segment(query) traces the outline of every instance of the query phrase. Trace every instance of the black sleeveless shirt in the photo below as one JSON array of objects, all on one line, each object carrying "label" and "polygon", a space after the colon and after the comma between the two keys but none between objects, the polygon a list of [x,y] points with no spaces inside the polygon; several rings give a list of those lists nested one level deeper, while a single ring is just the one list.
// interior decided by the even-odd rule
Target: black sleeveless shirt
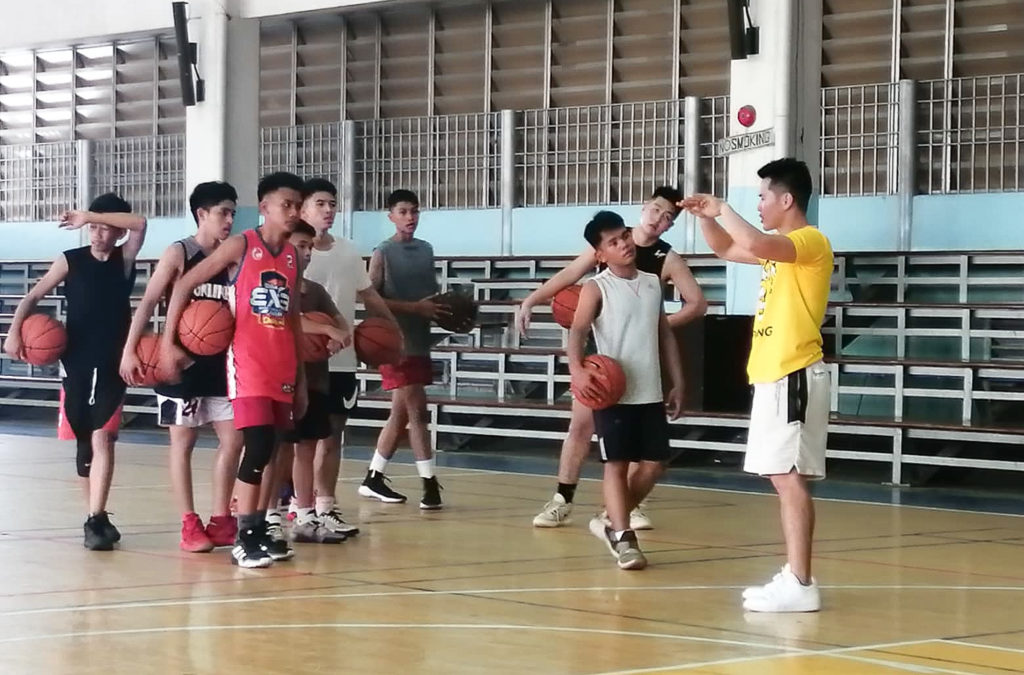
[{"label": "black sleeveless shirt", "polygon": [[[662,272],[668,253],[672,249],[672,245],[658,238],[651,246],[636,246],[636,256],[635,263],[638,270],[656,275],[661,279]],[[598,268],[601,272],[607,267],[602,263]]]},{"label": "black sleeveless shirt", "polygon": [[135,283],[136,267],[126,271],[122,248],[115,247],[106,261],[97,260],[92,254],[89,246],[64,251],[64,255],[68,265],[68,272],[65,282],[67,346],[61,360],[68,372],[83,369],[117,369],[131,322],[130,296]]},{"label": "black sleeveless shirt", "polygon": [[[158,394],[169,397],[184,399],[212,396],[227,397],[226,351],[219,354],[208,356],[190,355],[193,364],[181,372],[181,381],[176,384],[161,384],[154,388]],[[193,292],[193,299],[208,299],[228,303],[229,285],[230,279],[227,270],[223,270],[208,281],[197,287]],[[206,255],[193,236],[175,242],[182,247],[184,254],[183,275],[205,259]]]}]

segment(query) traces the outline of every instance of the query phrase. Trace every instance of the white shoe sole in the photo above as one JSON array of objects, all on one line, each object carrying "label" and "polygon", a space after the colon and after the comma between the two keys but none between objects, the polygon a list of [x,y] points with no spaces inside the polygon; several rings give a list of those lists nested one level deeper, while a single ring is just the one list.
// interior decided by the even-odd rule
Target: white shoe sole
[{"label": "white shoe sole", "polygon": [[553,520],[546,518],[541,515],[537,515],[532,522],[533,526],[539,528],[556,528],[568,525],[572,523],[571,515],[561,520]]},{"label": "white shoe sole", "polygon": [[419,509],[426,511],[437,511],[443,509],[443,504],[432,505],[428,505],[421,502],[419,505]]},{"label": "white shoe sole", "polygon": [[405,503],[407,498],[396,498],[384,496],[377,493],[367,486],[363,485],[360,485],[357,492],[362,497],[375,499],[384,503]]},{"label": "white shoe sole", "polygon": [[744,610],[753,612],[770,613],[807,613],[820,611],[820,599],[817,603],[811,602],[797,603],[782,606],[774,605],[763,598],[759,597],[752,597],[744,600],[743,605]]}]

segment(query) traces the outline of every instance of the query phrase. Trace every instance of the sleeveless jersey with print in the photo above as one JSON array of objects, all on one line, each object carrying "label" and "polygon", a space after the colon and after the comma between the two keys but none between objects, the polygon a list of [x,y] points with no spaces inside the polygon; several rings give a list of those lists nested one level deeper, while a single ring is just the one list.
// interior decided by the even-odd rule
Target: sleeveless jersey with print
[{"label": "sleeveless jersey with print", "polygon": [[297,255],[294,245],[286,241],[276,254],[264,242],[258,229],[244,231],[246,247],[232,284],[233,292],[230,297],[235,318],[235,332],[227,357],[228,396],[232,399],[247,397],[263,397],[289,403],[293,400],[297,363],[294,335],[289,320],[289,308],[292,301],[299,302]]},{"label": "sleeveless jersey with print", "polygon": [[[227,395],[226,352],[209,356],[201,356],[190,354],[193,364],[181,372],[181,382],[174,384],[161,384],[154,388],[156,393],[168,397],[183,399],[212,396],[223,397]],[[227,270],[223,270],[208,281],[197,287],[193,292],[193,299],[207,299],[228,303],[230,291],[230,279]],[[182,276],[207,257],[193,235],[175,242],[182,247],[184,260]]]}]

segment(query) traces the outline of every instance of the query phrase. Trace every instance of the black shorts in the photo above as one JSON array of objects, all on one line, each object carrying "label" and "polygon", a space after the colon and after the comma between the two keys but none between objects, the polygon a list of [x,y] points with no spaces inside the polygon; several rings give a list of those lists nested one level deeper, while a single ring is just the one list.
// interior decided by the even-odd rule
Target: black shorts
[{"label": "black shorts", "polygon": [[78,367],[65,369],[62,383],[60,416],[58,430],[58,438],[66,440],[73,438],[88,440],[93,431],[104,429],[111,432],[116,439],[120,422],[120,410],[125,398],[126,385],[114,366],[99,368]]},{"label": "black shorts", "polygon": [[290,443],[311,440],[321,440],[330,437],[332,431],[328,404],[329,398],[326,393],[315,391],[308,391],[308,405],[305,415],[300,419],[296,421],[293,428],[282,433],[282,441]]},{"label": "black shorts", "polygon": [[638,462],[643,461],[664,462],[669,460],[669,429],[664,402],[643,404],[627,404],[615,405],[603,410],[594,411],[595,428],[599,438],[602,461]]},{"label": "black shorts", "polygon": [[328,413],[332,415],[341,416],[346,418],[351,415],[357,404],[359,389],[355,372],[332,372],[329,374]]}]

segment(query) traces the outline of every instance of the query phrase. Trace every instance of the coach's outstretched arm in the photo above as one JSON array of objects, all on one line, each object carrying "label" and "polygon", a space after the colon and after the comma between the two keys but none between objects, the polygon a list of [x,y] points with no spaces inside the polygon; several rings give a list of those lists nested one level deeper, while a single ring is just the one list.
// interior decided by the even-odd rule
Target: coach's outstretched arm
[{"label": "coach's outstretched arm", "polygon": [[714,196],[705,194],[697,194],[687,198],[680,203],[681,207],[699,218],[703,234],[710,247],[721,258],[735,262],[760,264],[761,259],[787,263],[795,262],[797,257],[795,245],[788,237],[768,234],[750,224],[738,214],[726,203]]}]

